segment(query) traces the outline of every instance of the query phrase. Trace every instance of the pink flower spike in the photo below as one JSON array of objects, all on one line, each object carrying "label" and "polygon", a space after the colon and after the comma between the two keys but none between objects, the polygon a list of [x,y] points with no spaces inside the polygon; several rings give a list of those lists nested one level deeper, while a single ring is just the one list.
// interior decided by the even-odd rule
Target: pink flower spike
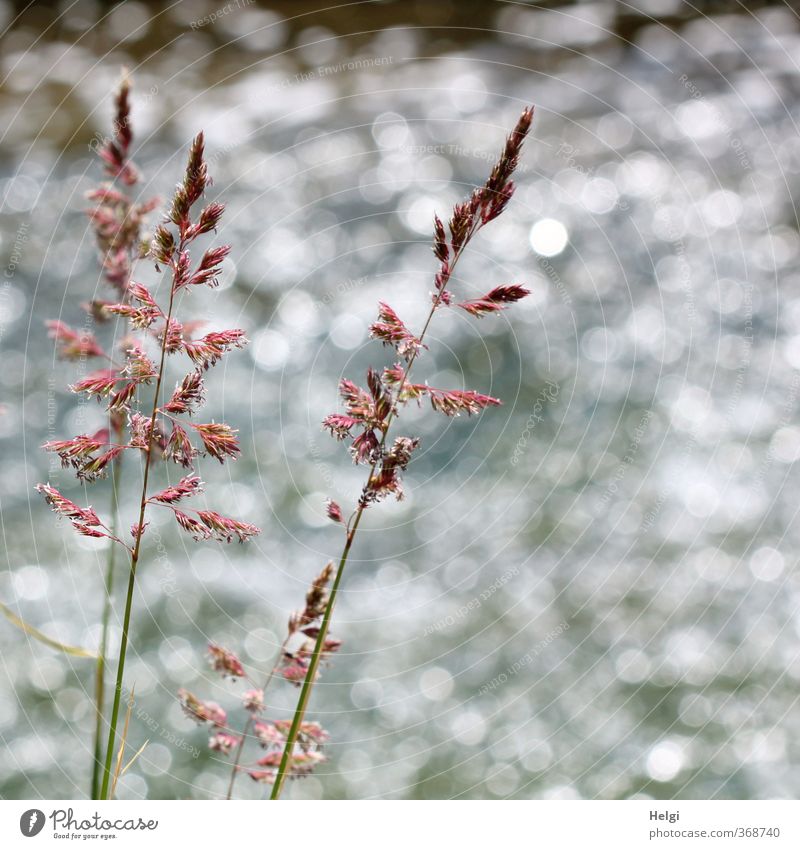
[{"label": "pink flower spike", "polygon": [[174,236],[164,225],[160,225],[155,228],[154,236],[150,245],[149,252],[156,263],[167,265],[171,263],[176,247]]},{"label": "pink flower spike", "polygon": [[305,678],[307,670],[307,666],[296,660],[280,667],[280,673],[283,678],[293,684],[300,686]]},{"label": "pink flower spike", "polygon": [[114,131],[113,138],[106,138],[98,151],[99,155],[106,165],[106,172],[109,177],[119,179],[127,186],[134,185],[138,178],[137,171],[128,158],[129,150],[133,139],[130,122],[130,84],[126,76],[122,82],[115,98],[115,106]]},{"label": "pink flower spike", "polygon": [[391,307],[381,301],[379,305],[378,320],[370,326],[370,336],[394,347],[400,355],[407,360],[416,355],[423,346],[419,339],[410,332]]},{"label": "pink flower spike", "polygon": [[87,200],[99,203],[114,204],[122,203],[126,201],[126,195],[106,185],[86,192],[84,196]]},{"label": "pink flower spike", "polygon": [[209,722],[218,727],[224,727],[227,723],[227,714],[219,705],[213,702],[205,702],[196,698],[192,693],[185,689],[181,688],[178,692],[178,697],[182,708],[189,718],[200,724]]},{"label": "pink flower spike", "polygon": [[517,167],[522,146],[531,126],[533,115],[533,108],[526,108],[522,113],[514,129],[507,138],[503,152],[483,187],[477,190],[474,196],[476,201],[476,212],[480,209],[482,225],[502,214],[514,191],[514,185],[510,178]]},{"label": "pink flower spike", "polygon": [[391,407],[391,402],[377,372],[369,368],[367,373],[369,392],[358,386],[348,379],[341,379],[339,386],[339,390],[348,412],[348,416],[344,417],[336,415],[327,417],[323,424],[330,429],[332,433],[337,433],[340,429],[349,430],[348,418],[371,428],[379,427],[388,414]]},{"label": "pink flower spike", "polygon": [[328,499],[326,503],[326,509],[328,517],[333,521],[337,523],[344,523],[342,512],[340,506],[335,501]]},{"label": "pink flower spike", "polygon": [[227,756],[235,747],[239,745],[241,738],[229,732],[223,730],[219,730],[211,734],[209,741],[209,746],[210,750],[215,751]]},{"label": "pink flower spike", "polygon": [[159,342],[165,341],[165,348],[167,353],[172,354],[178,352],[183,348],[185,325],[174,318],[170,318],[168,323],[166,322],[161,327],[157,334],[157,338]]},{"label": "pink flower spike", "polygon": [[55,340],[58,356],[63,359],[73,360],[91,357],[106,357],[105,352],[92,334],[87,331],[78,332],[59,320],[51,320],[46,322],[49,337]]},{"label": "pink flower spike", "polygon": [[245,710],[255,714],[259,713],[264,710],[264,694],[262,689],[253,689],[245,692],[242,696],[243,703]]},{"label": "pink flower spike", "polygon": [[177,509],[173,509],[174,516],[179,526],[190,534],[197,541],[206,540],[210,538],[212,534],[208,528],[200,522]]},{"label": "pink flower spike", "polygon": [[374,404],[371,395],[348,379],[341,379],[339,386],[339,392],[350,414],[355,418],[364,421],[372,420],[375,416]]},{"label": "pink flower spike", "polygon": [[184,498],[193,496],[201,492],[203,484],[200,478],[195,475],[189,475],[181,479],[177,484],[170,486],[148,499],[150,501],[155,501],[164,504],[174,504]]},{"label": "pink flower spike", "polygon": [[442,263],[447,263],[449,258],[449,251],[444,226],[439,216],[434,214],[434,253],[437,259]]},{"label": "pink flower spike", "polygon": [[394,366],[385,369],[383,375],[383,381],[389,386],[395,389],[397,393],[396,400],[399,403],[405,403],[411,400],[415,400],[419,403],[422,396],[426,394],[429,388],[426,384],[415,384],[406,380],[406,373],[404,368],[399,363]]},{"label": "pink flower spike", "polygon": [[276,728],[274,723],[260,720],[256,720],[253,727],[254,733],[260,744],[264,748],[281,745],[285,742],[285,735]]},{"label": "pink flower spike", "polygon": [[211,181],[208,175],[207,164],[204,157],[204,134],[201,130],[194,139],[191,146],[183,185],[190,205],[197,201]]},{"label": "pink flower spike", "polygon": [[106,313],[122,316],[128,319],[133,327],[137,329],[146,329],[151,325],[160,317],[161,313],[159,309],[151,307],[136,307],[130,304],[120,303],[105,305],[104,309]]},{"label": "pink flower spike", "polygon": [[[305,747],[312,745],[320,745],[328,741],[329,735],[321,726],[317,721],[302,721],[299,728],[298,742]],[[274,724],[276,729],[285,737],[288,733],[291,724],[291,720],[275,720]]]},{"label": "pink flower spike", "polygon": [[476,414],[490,406],[499,406],[502,402],[498,399],[477,392],[473,390],[443,390],[427,387],[427,393],[430,397],[432,408],[450,417],[457,416],[463,411],[469,415]]},{"label": "pink flower spike", "polygon": [[355,463],[368,463],[372,461],[374,453],[377,449],[379,445],[378,439],[373,430],[364,430],[360,435],[355,438],[350,448],[351,455]]},{"label": "pink flower spike", "polygon": [[109,535],[91,527],[74,523],[73,524],[74,528],[80,535],[92,538],[109,538]]},{"label": "pink flower spike", "polygon": [[127,360],[124,372],[125,376],[137,383],[148,383],[157,377],[156,366],[147,355],[141,345],[138,341],[133,341],[126,353]]},{"label": "pink flower spike", "polygon": [[90,396],[101,397],[109,395],[112,391],[117,383],[124,379],[118,372],[112,369],[105,369],[93,372],[70,387],[71,391],[78,393],[83,392]]},{"label": "pink flower spike", "polygon": [[145,306],[155,309],[160,313],[161,311],[153,296],[147,287],[143,284],[132,281],[129,284],[127,291],[130,297]]},{"label": "pink flower spike", "polygon": [[197,452],[193,446],[185,430],[173,421],[172,430],[165,449],[165,456],[172,461],[181,465],[185,468],[191,468]]},{"label": "pink flower spike", "polygon": [[247,677],[242,664],[235,654],[213,643],[209,643],[208,649],[210,660],[214,671],[219,672],[224,677],[229,676],[233,679]]},{"label": "pink flower spike", "polygon": [[230,245],[223,245],[209,250],[204,254],[197,269],[191,277],[187,280],[186,285],[207,285],[214,289],[219,283],[219,275],[221,271],[221,264],[230,252]]},{"label": "pink flower spike", "polygon": [[[312,749],[308,751],[300,751],[292,755],[289,760],[289,777],[294,778],[310,774],[317,765],[326,761],[325,755],[317,749]],[[275,751],[264,756],[257,762],[257,766],[279,768],[281,760],[281,751]],[[260,780],[270,780],[262,778]]]},{"label": "pink flower spike", "polygon": [[194,409],[202,405],[205,397],[205,387],[202,374],[199,370],[190,373],[184,377],[181,383],[177,385],[170,399],[162,409],[166,412],[174,414],[191,414]]},{"label": "pink flower spike", "polygon": [[224,204],[212,202],[202,210],[198,222],[187,230],[187,238],[193,239],[202,234],[215,230],[223,213],[225,208]]},{"label": "pink flower spike", "polygon": [[72,524],[74,528],[84,535],[98,537],[107,535],[94,529],[104,526],[92,507],[82,508],[64,496],[55,488],[47,484],[37,484],[35,489],[43,495],[46,501],[57,515],[68,519]]},{"label": "pink flower spike", "polygon": [[45,442],[42,447],[46,451],[57,453],[61,459],[63,468],[70,466],[80,468],[98,451],[107,444],[108,432],[106,429],[91,437],[85,434],[77,436],[70,440],[58,440]]},{"label": "pink flower spike", "polygon": [[251,770],[247,770],[247,775],[253,780],[259,783],[268,784],[273,784],[275,780],[276,774],[276,770]]},{"label": "pink flower spike", "polygon": [[235,536],[241,544],[251,537],[260,534],[260,529],[254,525],[223,516],[213,511],[197,511],[197,516],[217,541],[230,543]]},{"label": "pink flower spike", "polygon": [[142,415],[137,412],[129,414],[128,421],[128,426],[131,437],[129,444],[131,447],[147,451],[150,444],[152,432],[151,419]]},{"label": "pink flower spike", "polygon": [[108,411],[130,411],[130,404],[135,395],[137,385],[137,381],[127,381],[109,398]]},{"label": "pink flower spike", "polygon": [[330,637],[325,640],[323,647],[323,654],[335,653],[341,648],[342,644],[342,640],[336,638]]},{"label": "pink flower spike", "polygon": [[322,421],[323,428],[328,429],[333,436],[340,440],[346,438],[349,434],[351,429],[361,421],[356,417],[340,414],[331,414]]},{"label": "pink flower spike", "polygon": [[225,424],[212,422],[210,423],[191,425],[201,438],[207,454],[224,463],[226,457],[236,458],[240,452],[240,450],[236,436],[237,431]]},{"label": "pink flower spike", "polygon": [[77,468],[77,479],[87,482],[93,481],[101,477],[105,476],[108,466],[125,450],[126,446],[120,445],[114,445],[98,456],[87,460],[85,464]]},{"label": "pink flower spike", "polygon": [[378,502],[391,493],[395,495],[398,501],[403,499],[404,495],[400,473],[406,469],[412,454],[419,444],[419,438],[398,437],[391,448],[384,455],[381,461],[380,466],[370,478],[362,494],[361,499],[365,506],[369,504]]},{"label": "pink flower spike", "polygon": [[135,540],[144,534],[146,528],[149,524],[149,522],[146,522],[142,525],[136,523],[132,524],[130,529],[131,535]]},{"label": "pink flower spike", "polygon": [[457,306],[477,317],[481,317],[486,314],[500,311],[508,304],[516,302],[529,295],[530,291],[517,284],[497,287],[479,299],[458,303]]},{"label": "pink flower spike", "polygon": [[499,406],[502,402],[498,399],[470,390],[443,390],[424,384],[414,384],[405,380],[405,372],[399,364],[392,368],[384,370],[384,379],[387,384],[401,390],[397,401],[403,403],[413,399],[419,401],[425,395],[429,396],[434,409],[444,413],[449,416],[459,415],[462,411],[470,414],[477,413],[489,406]]},{"label": "pink flower spike", "polygon": [[223,355],[233,348],[243,348],[247,341],[244,331],[239,329],[232,329],[226,331],[209,333],[197,340],[183,340],[183,348],[192,361],[203,369],[207,369],[217,363]]},{"label": "pink flower spike", "polygon": [[[275,775],[281,763],[282,753],[291,724],[291,720],[277,720],[273,722],[256,721],[254,728],[255,734],[261,744],[267,751],[256,763],[260,770],[248,770],[248,774],[255,780],[264,783],[273,783]],[[328,733],[316,722],[300,722],[295,749],[289,760],[289,777],[294,778],[309,774],[315,766],[327,760],[320,748],[328,739]]]}]

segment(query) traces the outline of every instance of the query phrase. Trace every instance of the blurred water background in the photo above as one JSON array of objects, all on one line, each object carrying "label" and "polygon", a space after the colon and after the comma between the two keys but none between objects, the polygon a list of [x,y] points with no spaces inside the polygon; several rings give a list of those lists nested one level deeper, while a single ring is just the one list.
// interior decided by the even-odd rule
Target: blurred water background
[{"label": "blurred water background", "polygon": [[[459,270],[458,288],[475,297],[499,282],[526,282],[534,293],[514,311],[478,322],[463,315],[440,316],[418,375],[439,386],[475,388],[504,398],[504,407],[466,421],[409,409],[404,428],[423,437],[423,449],[407,474],[407,500],[375,508],[364,523],[336,613],[335,634],[346,642],[316,690],[311,713],[330,730],[329,762],[290,790],[294,798],[768,798],[800,795],[798,508],[800,317],[796,191],[800,179],[798,17],[788,4],[639,0],[629,3],[392,2],[347,4],[186,0],[171,4],[1,3],[2,224],[0,477],[3,565],[0,600],[55,639],[92,648],[97,646],[104,547],[58,523],[31,488],[48,477],[69,496],[104,510],[107,481],[82,492],[69,472],[51,468],[39,444],[101,425],[101,407],[79,406],[66,389],[80,368],[57,362],[43,322],[52,317],[77,325],[100,280],[82,195],[99,177],[92,146],[109,130],[112,90],[124,64],[134,74],[133,123],[144,194],[170,194],[192,135],[204,128],[214,188],[228,208],[219,239],[234,246],[220,290],[194,296],[192,307],[211,329],[243,326],[252,342],[210,373],[208,413],[240,427],[244,456],[226,467],[202,463],[211,504],[262,526],[262,536],[246,546],[194,544],[153,511],[166,551],[149,550],[141,571],[127,681],[137,689],[129,745],[150,744],[120,784],[120,798],[204,798],[224,793],[227,770],[173,698],[181,685],[234,709],[238,689],[213,677],[203,653],[210,638],[236,650],[260,674],[269,668],[290,611],[342,538],[324,517],[324,497],[352,504],[364,475],[318,425],[336,406],[336,379],[392,360],[366,333],[379,299],[388,300],[412,327],[419,326],[432,284],[431,221],[484,179],[506,132],[526,103],[537,104],[535,123],[509,212],[483,233]],[[0,794],[6,798],[85,795],[91,742],[92,662],[57,654],[0,619]],[[276,713],[286,710],[296,695],[288,685],[272,690]],[[131,475],[122,501],[130,517],[136,487]],[[242,779],[239,793],[256,798],[262,788]]]}]

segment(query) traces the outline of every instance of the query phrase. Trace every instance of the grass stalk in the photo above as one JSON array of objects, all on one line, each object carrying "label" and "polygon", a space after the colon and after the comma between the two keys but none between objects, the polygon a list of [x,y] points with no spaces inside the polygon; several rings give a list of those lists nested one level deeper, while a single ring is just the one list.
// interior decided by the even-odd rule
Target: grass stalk
[{"label": "grass stalk", "polygon": [[[129,631],[136,575],[144,532],[144,521],[147,504],[147,491],[160,393],[165,367],[168,334],[166,330],[162,335],[160,361],[154,393],[143,476],[137,531],[131,558],[117,669],[115,688],[104,766],[100,799],[107,799],[112,772],[112,765],[123,683],[126,656],[129,639]],[[169,304],[166,319],[165,328],[169,328],[175,299],[174,278],[171,285]],[[185,247],[181,242],[180,252]]]}]

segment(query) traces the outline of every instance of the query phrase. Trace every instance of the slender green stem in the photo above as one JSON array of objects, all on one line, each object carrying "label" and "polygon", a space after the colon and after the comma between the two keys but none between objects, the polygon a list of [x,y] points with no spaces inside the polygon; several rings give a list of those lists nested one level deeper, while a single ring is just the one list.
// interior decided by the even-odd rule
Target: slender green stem
[{"label": "slender green stem", "polygon": [[[147,490],[152,454],[155,428],[161,387],[165,366],[168,332],[174,304],[175,288],[173,277],[170,293],[169,305],[165,321],[165,328],[162,338],[160,361],[155,388],[148,436],[136,537],[131,555],[130,567],[119,654],[114,695],[105,760],[100,798],[107,799],[108,794],[122,691],[136,573],[144,530],[144,521],[147,503]],[[179,252],[183,249],[182,241]]]},{"label": "slender green stem", "polygon": [[348,531],[345,546],[336,573],[315,646],[303,684],[284,749],[281,761],[270,798],[274,800],[279,799],[288,769],[289,762],[307,706],[322,654],[322,648],[326,639],[337,593],[357,527],[363,514],[363,506],[359,506],[352,528]]},{"label": "slender green stem", "polygon": [[[108,550],[104,584],[105,592],[101,623],[101,637],[95,673],[95,703],[96,717],[94,737],[91,792],[93,801],[99,799],[100,783],[100,774],[103,762],[102,737],[105,707],[105,677],[110,620],[113,598],[114,575],[116,563],[116,540],[112,540]],[[119,511],[119,495],[121,472],[124,454],[120,454],[113,462],[112,473],[112,487],[110,499],[111,533],[113,537],[118,537]],[[123,443],[123,424],[120,416],[109,413],[109,432],[114,434],[116,443]],[[129,269],[131,269],[137,254],[132,248],[129,252]],[[117,368],[116,364],[111,356],[107,355],[111,368]],[[128,302],[128,292],[126,288],[122,297],[123,302]]]},{"label": "slender green stem", "polygon": [[[95,702],[96,718],[94,734],[94,754],[92,770],[91,798],[95,800],[99,798],[100,782],[100,774],[103,761],[102,738],[105,703],[105,674],[109,627],[112,604],[113,588],[116,554],[116,543],[112,541],[108,549],[105,579],[105,594],[102,615],[101,637],[95,673]],[[123,457],[119,456],[113,461],[112,480],[112,489],[110,502],[111,520],[111,533],[117,537],[119,489],[121,469]]]},{"label": "slender green stem", "polygon": [[236,755],[233,763],[227,792],[226,796],[226,800],[231,800],[238,771],[243,751],[245,741],[249,734],[252,728],[254,720],[252,715],[250,715],[242,732],[241,738],[237,747]]},{"label": "slender green stem", "polygon": [[[312,654],[286,741],[270,799],[279,800],[289,769],[289,764],[317,675],[322,656],[339,587],[356,533],[367,505],[362,496],[352,520],[352,525],[348,524],[345,543]],[[401,382],[397,389],[394,402],[384,424],[382,437],[368,476],[367,481],[371,480],[381,459],[389,430],[397,412],[402,393],[419,351],[419,346],[410,356]],[[435,298],[419,337],[420,347],[436,311],[441,303],[447,281]],[[470,239],[482,225],[478,223],[468,233],[461,247],[455,252],[448,277],[448,281]]]}]

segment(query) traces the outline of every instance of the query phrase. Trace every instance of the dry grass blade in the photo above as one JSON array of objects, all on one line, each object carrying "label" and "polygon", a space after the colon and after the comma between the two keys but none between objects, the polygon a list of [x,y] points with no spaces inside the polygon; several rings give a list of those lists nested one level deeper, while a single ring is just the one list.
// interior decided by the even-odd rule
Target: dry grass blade
[{"label": "dry grass blade", "polygon": [[144,750],[148,744],[150,740],[146,740],[119,773],[119,777],[122,777],[134,763]]},{"label": "dry grass blade", "polygon": [[[114,796],[118,780],[123,773],[122,766],[122,762],[126,745],[129,728],[129,723],[134,702],[135,685],[130,692],[122,735],[111,786],[110,798]],[[141,751],[141,748],[130,762],[132,763]]]},{"label": "dry grass blade", "polygon": [[13,624],[29,636],[48,646],[71,656],[96,659],[97,655],[96,653],[80,647],[70,646],[51,638],[33,626],[26,622],[0,601],[0,612]]}]

